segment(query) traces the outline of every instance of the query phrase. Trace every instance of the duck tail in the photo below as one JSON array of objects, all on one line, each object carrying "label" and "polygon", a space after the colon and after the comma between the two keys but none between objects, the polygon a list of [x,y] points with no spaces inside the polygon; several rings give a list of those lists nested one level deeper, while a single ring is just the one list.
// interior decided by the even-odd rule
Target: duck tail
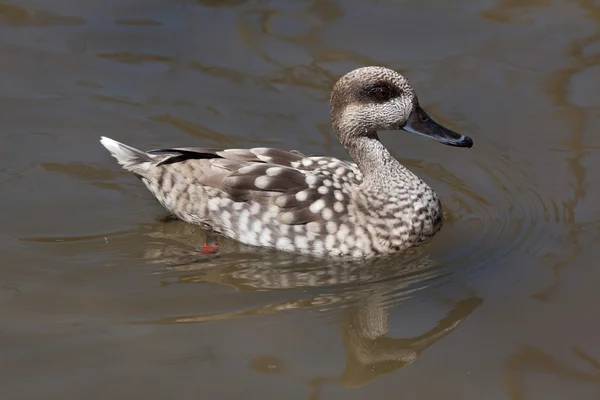
[{"label": "duck tail", "polygon": [[110,152],[112,156],[116,158],[119,164],[123,166],[123,168],[127,170],[143,176],[147,174],[143,173],[148,171],[149,167],[153,165],[155,161],[151,155],[145,152],[106,137],[101,137],[100,143]]}]

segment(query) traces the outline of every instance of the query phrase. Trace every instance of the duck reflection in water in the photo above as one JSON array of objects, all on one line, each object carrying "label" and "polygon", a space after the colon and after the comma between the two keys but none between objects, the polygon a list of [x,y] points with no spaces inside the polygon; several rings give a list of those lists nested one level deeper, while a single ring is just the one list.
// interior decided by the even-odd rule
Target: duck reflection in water
[{"label": "duck reflection in water", "polygon": [[[414,337],[396,338],[387,336],[390,328],[390,308],[424,288],[446,271],[440,271],[423,248],[416,248],[399,257],[359,262],[327,262],[307,256],[274,251],[257,252],[255,247],[246,247],[238,242],[227,240],[221,246],[227,249],[228,256],[215,260],[215,255],[199,255],[192,246],[187,250],[182,250],[181,245],[168,245],[164,242],[156,242],[144,255],[154,263],[171,264],[157,272],[163,279],[163,285],[203,283],[213,283],[229,286],[239,290],[299,290],[311,296],[256,308],[209,315],[190,315],[145,322],[151,324],[173,324],[206,322],[266,314],[295,309],[309,309],[320,312],[342,311],[341,330],[346,356],[345,368],[339,377],[315,378],[311,384],[315,388],[328,382],[335,382],[348,387],[356,387],[365,385],[381,376],[403,368],[415,362],[425,350],[455,330],[482,302],[481,298],[471,294],[462,299],[451,303],[451,308],[441,320],[433,322],[430,329]],[[180,221],[161,225],[150,234],[156,238],[188,242],[196,235],[189,230],[200,229]]]}]

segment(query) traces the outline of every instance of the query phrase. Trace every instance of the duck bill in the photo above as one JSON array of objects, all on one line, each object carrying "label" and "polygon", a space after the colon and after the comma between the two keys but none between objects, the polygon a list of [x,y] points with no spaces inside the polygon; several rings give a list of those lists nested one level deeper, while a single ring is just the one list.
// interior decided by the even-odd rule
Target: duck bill
[{"label": "duck bill", "polygon": [[417,104],[411,113],[406,123],[402,128],[405,131],[429,138],[450,146],[463,147],[471,148],[473,144],[473,140],[466,136],[459,134],[440,125],[432,118]]}]

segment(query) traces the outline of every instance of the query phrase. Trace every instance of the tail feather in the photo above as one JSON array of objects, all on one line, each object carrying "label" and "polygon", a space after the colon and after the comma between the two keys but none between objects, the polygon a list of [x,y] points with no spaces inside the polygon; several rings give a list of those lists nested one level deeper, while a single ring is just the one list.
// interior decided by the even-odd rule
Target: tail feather
[{"label": "tail feather", "polygon": [[100,143],[110,152],[112,156],[116,158],[119,164],[123,166],[126,170],[143,175],[143,172],[148,170],[148,169],[155,161],[152,155],[140,150],[106,137],[101,137]]}]

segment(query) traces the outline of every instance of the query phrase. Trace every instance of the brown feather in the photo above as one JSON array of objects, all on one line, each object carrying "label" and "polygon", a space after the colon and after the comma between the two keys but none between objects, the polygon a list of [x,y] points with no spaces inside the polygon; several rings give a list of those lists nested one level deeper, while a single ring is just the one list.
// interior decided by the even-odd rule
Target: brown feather
[{"label": "brown feather", "polygon": [[277,217],[278,221],[284,224],[291,225],[296,225],[305,224],[317,220],[321,220],[320,215],[315,214],[308,209],[310,208],[303,208],[303,209],[287,211],[279,213]]},{"label": "brown feather", "polygon": [[296,198],[296,193],[300,192],[300,190],[294,190],[293,192],[279,196],[275,201],[275,204],[279,207],[284,209],[287,208],[301,208],[311,204],[313,202],[322,197],[323,195],[319,193],[314,189],[304,189],[308,191],[308,193],[306,200],[301,201]]},{"label": "brown feather", "polygon": [[255,186],[260,189],[267,191],[284,192],[293,189],[300,189],[308,187],[304,179],[292,179],[281,177],[260,176],[255,179]]},{"label": "brown feather", "polygon": [[[198,174],[204,174],[195,177],[199,184],[220,190],[227,194],[233,201],[240,202],[254,201],[264,203],[276,196],[275,204],[285,210],[285,219],[289,219],[294,224],[307,223],[321,217],[312,213],[308,208],[310,204],[323,196],[314,189],[310,189],[307,198],[302,201],[297,200],[295,194],[303,190],[309,190],[306,181],[306,175],[298,170],[289,166],[293,163],[301,162],[306,156],[294,150],[290,151],[271,148],[235,149],[220,149],[193,147],[179,147],[177,148],[150,150],[151,154],[162,155],[166,157],[158,162],[157,166],[166,165],[190,160],[198,160],[198,164],[193,161],[194,169],[198,169]],[[318,165],[311,166],[305,169],[312,169]]]},{"label": "brown feather", "polygon": [[282,165],[286,166],[290,166],[292,162],[297,162],[301,160],[306,157],[302,154],[278,149],[268,148],[254,148],[250,150],[256,155],[258,159],[268,163]]},{"label": "brown feather", "polygon": [[206,175],[202,177],[197,177],[197,181],[200,185],[211,187],[222,191],[226,191],[223,184],[223,180],[228,174],[226,171],[225,173],[221,173],[210,175]]},{"label": "brown feather", "polygon": [[228,159],[220,158],[210,160],[210,164],[213,169],[215,168],[219,170],[222,170],[231,172],[236,171],[248,164],[243,162]]},{"label": "brown feather", "polygon": [[291,225],[304,224],[311,222],[323,222],[321,214],[314,214],[309,208],[312,203],[318,199],[322,199],[326,204],[331,205],[335,200],[334,196],[330,194],[323,195],[314,190],[309,195],[308,199],[304,201],[298,201],[295,197],[295,195],[287,194],[285,200],[280,200],[282,196],[281,196],[275,200],[275,204],[281,203],[285,203],[285,207],[280,207],[282,210],[278,217],[278,220],[283,223]]},{"label": "brown feather", "polygon": [[221,157],[234,160],[250,162],[263,162],[257,158],[256,155],[249,150],[245,149],[225,149],[217,152],[216,154]]}]

